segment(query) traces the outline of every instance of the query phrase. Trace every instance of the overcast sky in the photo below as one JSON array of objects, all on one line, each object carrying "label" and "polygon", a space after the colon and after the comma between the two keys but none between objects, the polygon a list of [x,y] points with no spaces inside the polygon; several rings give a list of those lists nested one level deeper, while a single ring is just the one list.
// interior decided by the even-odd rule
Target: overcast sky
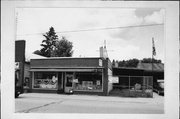
[{"label": "overcast sky", "polygon": [[[164,9],[138,8],[139,9],[131,8],[68,8],[17,8],[17,40],[26,40],[26,55],[27,57],[36,50],[40,50],[41,48],[40,44],[44,38],[42,35],[43,33],[48,32],[50,27],[53,26],[59,37],[65,36],[69,41],[73,42],[73,48],[74,52],[73,57],[99,57],[99,47],[104,45],[104,40],[106,40],[106,46],[108,51],[108,55],[111,61],[114,59],[117,60],[125,60],[129,59],[136,58],[140,59],[150,57],[152,56],[152,37],[154,37],[156,50],[156,58],[164,61],[164,25],[149,26],[141,27],[115,28],[117,29],[107,29],[101,30],[104,28],[112,28],[119,27],[144,25],[155,24],[161,24],[165,22],[163,18],[165,13]],[[100,30],[95,30],[76,32],[67,32],[61,33],[64,31],[70,31],[87,30],[89,29],[102,29]]]}]

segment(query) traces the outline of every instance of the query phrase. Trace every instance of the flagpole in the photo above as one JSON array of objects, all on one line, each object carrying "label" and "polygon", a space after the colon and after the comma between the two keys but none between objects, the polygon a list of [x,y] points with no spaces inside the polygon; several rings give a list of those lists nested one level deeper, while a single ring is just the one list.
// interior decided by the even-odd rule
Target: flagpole
[{"label": "flagpole", "polygon": [[151,62],[152,66],[152,76],[153,74],[153,57],[154,59],[153,55],[154,49],[153,51],[154,44],[153,40],[154,42],[154,37],[152,37],[152,64]]},{"label": "flagpole", "polygon": [[[153,59],[155,54],[155,50],[154,37],[152,37],[152,64],[151,62],[152,66],[152,75],[153,79],[152,80],[152,84],[154,83],[154,77],[153,73],[154,75],[153,70]],[[152,89],[153,89],[153,85],[152,85]]]}]

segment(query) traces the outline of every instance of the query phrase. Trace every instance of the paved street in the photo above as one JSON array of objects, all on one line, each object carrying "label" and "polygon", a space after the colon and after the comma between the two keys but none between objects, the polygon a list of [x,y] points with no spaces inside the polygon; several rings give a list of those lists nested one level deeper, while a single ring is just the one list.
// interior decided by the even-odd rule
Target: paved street
[{"label": "paved street", "polygon": [[164,97],[162,96],[158,96],[158,95],[154,93],[154,98],[128,98],[118,97],[102,96],[82,95],[71,95],[55,94],[51,94],[31,93],[25,93],[21,95],[20,96],[20,97],[15,99],[15,112],[18,113],[107,113],[111,114],[112,113],[121,114],[125,113],[126,114],[134,113],[141,114],[160,114],[164,113]]}]

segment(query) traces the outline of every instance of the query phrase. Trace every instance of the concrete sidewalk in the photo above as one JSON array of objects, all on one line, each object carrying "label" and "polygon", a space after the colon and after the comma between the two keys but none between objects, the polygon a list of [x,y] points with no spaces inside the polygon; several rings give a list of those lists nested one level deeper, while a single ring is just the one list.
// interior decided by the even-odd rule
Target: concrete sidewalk
[{"label": "concrete sidewalk", "polygon": [[164,105],[164,98],[165,97],[154,94],[154,98],[131,98],[117,97],[107,96],[87,95],[78,95],[72,94],[74,95],[58,94],[37,93],[25,93],[16,98],[15,101],[15,112],[18,113],[145,113],[153,114],[156,113],[163,113]]},{"label": "concrete sidewalk", "polygon": [[164,96],[160,96],[155,93],[153,94],[153,98],[145,98],[129,97],[121,97],[105,96],[89,95],[79,95],[75,94],[71,95],[65,94],[55,94],[39,93],[25,93],[19,96],[21,97],[18,98],[39,98],[54,99],[58,100],[59,99],[65,99],[63,100],[68,99],[78,100],[95,101],[100,101],[117,102],[126,102],[130,103],[128,102],[134,103],[132,102],[137,103],[151,103],[155,104],[158,103],[156,104],[164,103]]}]

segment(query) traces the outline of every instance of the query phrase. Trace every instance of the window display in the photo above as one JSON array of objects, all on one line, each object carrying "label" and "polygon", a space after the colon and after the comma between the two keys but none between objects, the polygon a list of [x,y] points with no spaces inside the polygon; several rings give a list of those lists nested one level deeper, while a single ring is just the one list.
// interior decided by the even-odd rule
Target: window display
[{"label": "window display", "polygon": [[102,73],[89,73],[91,72],[87,73],[88,72],[84,73],[86,72],[79,72],[81,73],[76,73],[75,76],[75,80],[73,80],[74,88],[74,90],[90,90],[94,91],[93,90],[95,91],[102,90]]},{"label": "window display", "polygon": [[49,72],[35,72],[34,75],[34,83],[33,88],[48,89],[57,89],[57,84],[58,80],[57,77],[57,73]]}]

